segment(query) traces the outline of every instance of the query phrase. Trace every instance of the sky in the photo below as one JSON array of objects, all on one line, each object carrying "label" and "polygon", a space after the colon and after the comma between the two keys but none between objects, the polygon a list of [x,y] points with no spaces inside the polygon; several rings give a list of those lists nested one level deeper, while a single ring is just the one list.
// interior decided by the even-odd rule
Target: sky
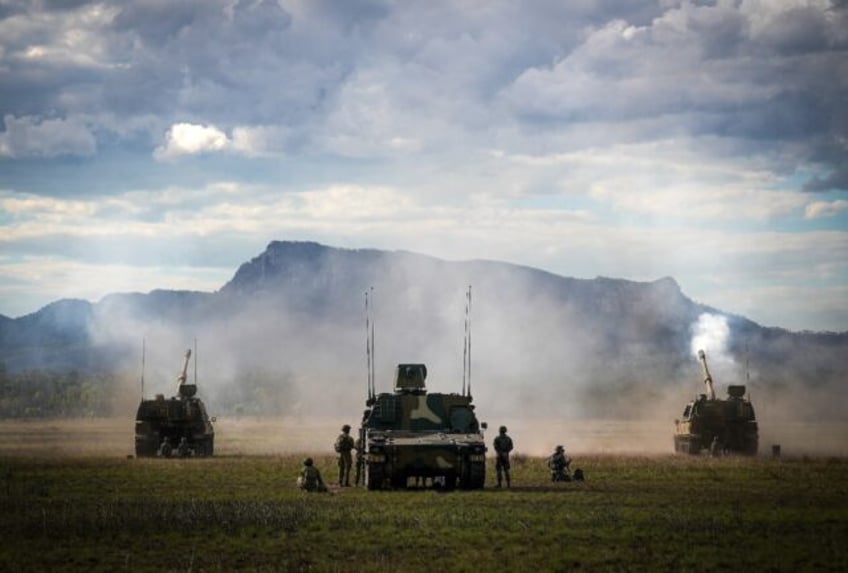
[{"label": "sky", "polygon": [[845,0],[564,2],[323,0],[301,1],[142,0],[103,3],[80,0],[0,0],[0,315],[22,317],[59,298],[99,299],[110,292],[145,292],[158,288],[215,291],[272,240],[311,240],[338,247],[415,251],[451,260],[496,259],[580,278],[600,276],[646,281],[672,276],[692,299],[766,325],[796,330],[848,331],[848,4]]}]

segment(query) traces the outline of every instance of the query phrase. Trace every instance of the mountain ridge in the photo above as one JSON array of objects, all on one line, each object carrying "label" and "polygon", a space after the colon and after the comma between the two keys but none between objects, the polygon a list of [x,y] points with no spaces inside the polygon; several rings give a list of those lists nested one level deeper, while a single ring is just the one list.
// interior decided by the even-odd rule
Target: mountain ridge
[{"label": "mountain ridge", "polygon": [[[370,292],[372,317],[379,325],[378,368],[384,373],[403,361],[425,361],[439,379],[459,377],[465,293],[472,284],[476,374],[515,401],[544,411],[562,399],[579,400],[585,410],[608,410],[616,402],[625,411],[636,397],[650,395],[657,400],[681,384],[698,393],[701,378],[693,350],[697,335],[708,335],[704,343],[722,342],[708,351],[714,376],[721,383],[746,379],[762,393],[791,388],[841,388],[848,377],[848,333],[801,333],[760,325],[742,316],[730,314],[689,299],[671,276],[645,282],[603,277],[582,280],[531,267],[493,260],[449,261],[413,252],[336,248],[312,242],[271,241],[263,252],[242,264],[216,292],[156,289],[148,293],[111,293],[95,303],[73,299],[55,301],[29,316],[0,321],[0,364],[10,372],[34,369],[97,371],[137,368],[142,338],[150,350],[181,352],[192,339],[201,338],[210,386],[224,391],[252,371],[285,373],[303,396],[309,395],[316,380],[331,381],[336,393],[356,393],[364,366],[364,292]],[[703,316],[712,317],[720,332],[701,333]]]}]

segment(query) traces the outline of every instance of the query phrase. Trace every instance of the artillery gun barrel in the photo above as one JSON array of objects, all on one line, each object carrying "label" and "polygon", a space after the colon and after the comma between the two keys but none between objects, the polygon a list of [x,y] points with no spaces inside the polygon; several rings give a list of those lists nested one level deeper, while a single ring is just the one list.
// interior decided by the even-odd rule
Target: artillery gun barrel
[{"label": "artillery gun barrel", "polygon": [[181,370],[178,376],[178,390],[179,392],[179,387],[185,383],[187,379],[187,370],[192,351],[189,349],[187,349],[184,358],[184,362]]},{"label": "artillery gun barrel", "polygon": [[703,368],[704,374],[704,383],[707,389],[707,396],[709,400],[715,400],[715,394],[713,385],[713,381],[707,364],[705,352],[702,350],[698,350],[698,356]]}]

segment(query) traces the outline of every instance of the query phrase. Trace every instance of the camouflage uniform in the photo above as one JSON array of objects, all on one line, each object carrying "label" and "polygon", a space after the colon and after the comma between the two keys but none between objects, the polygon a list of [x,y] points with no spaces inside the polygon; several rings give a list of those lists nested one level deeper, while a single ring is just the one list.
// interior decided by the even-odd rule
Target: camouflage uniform
[{"label": "camouflage uniform", "polygon": [[339,486],[346,487],[350,487],[350,471],[353,464],[352,454],[355,444],[354,439],[349,434],[350,430],[350,426],[346,424],[342,427],[342,433],[336,438],[334,449],[339,455],[338,459],[339,473]]},{"label": "camouflage uniform", "polygon": [[496,455],[496,465],[497,487],[501,487],[502,477],[502,473],[506,480],[506,485],[509,489],[511,485],[510,480],[510,464],[509,455],[513,448],[513,444],[512,440],[507,434],[507,428],[501,425],[499,434],[494,440],[493,444]]},{"label": "camouflage uniform", "polygon": [[361,438],[357,438],[355,441],[354,448],[356,450],[355,463],[355,485],[359,486],[361,481],[364,482],[362,474],[364,463],[364,455]]},{"label": "camouflage uniform", "polygon": [[310,457],[305,459],[300,475],[297,481],[299,487],[304,490],[310,492],[321,492],[326,491],[326,487],[320,474],[320,471],[313,465],[313,461]]},{"label": "camouflage uniform", "polygon": [[186,437],[182,437],[177,449],[177,452],[180,457],[187,457],[191,454],[191,450]]},{"label": "camouflage uniform", "polygon": [[173,448],[170,442],[169,438],[165,437],[158,451],[158,455],[162,457],[170,457],[172,453]]},{"label": "camouflage uniform", "polygon": [[563,446],[559,445],[552,456],[548,459],[548,466],[551,472],[551,481],[570,481],[569,468],[571,461],[565,453]]}]

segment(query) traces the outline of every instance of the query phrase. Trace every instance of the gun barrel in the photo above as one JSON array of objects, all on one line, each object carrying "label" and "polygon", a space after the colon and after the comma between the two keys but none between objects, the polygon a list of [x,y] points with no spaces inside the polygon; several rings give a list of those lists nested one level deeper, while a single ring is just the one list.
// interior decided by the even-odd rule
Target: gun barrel
[{"label": "gun barrel", "polygon": [[707,389],[707,395],[708,399],[713,400],[715,399],[715,395],[712,378],[707,364],[705,352],[702,350],[698,350],[698,356],[703,368],[704,374],[704,383]]},{"label": "gun barrel", "polygon": [[189,362],[191,355],[191,349],[187,349],[184,358],[184,362],[181,370],[178,376],[178,387],[185,383],[187,379],[187,370]]}]

